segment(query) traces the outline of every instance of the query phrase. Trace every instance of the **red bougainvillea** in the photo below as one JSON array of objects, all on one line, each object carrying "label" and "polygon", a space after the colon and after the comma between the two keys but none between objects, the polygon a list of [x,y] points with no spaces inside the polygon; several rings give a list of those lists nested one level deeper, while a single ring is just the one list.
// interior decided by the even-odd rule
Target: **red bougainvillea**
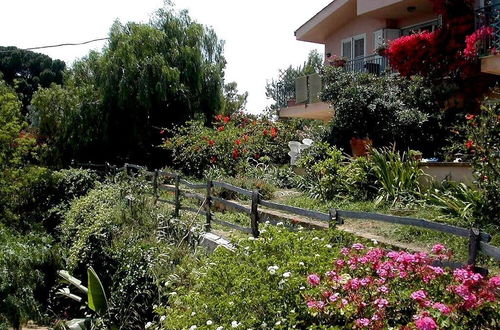
[{"label": "red bougainvillea", "polygon": [[489,26],[478,29],[470,35],[466,37],[466,47],[464,51],[464,55],[469,58],[474,58],[478,56],[478,44],[483,41],[489,38],[493,33],[493,28]]}]

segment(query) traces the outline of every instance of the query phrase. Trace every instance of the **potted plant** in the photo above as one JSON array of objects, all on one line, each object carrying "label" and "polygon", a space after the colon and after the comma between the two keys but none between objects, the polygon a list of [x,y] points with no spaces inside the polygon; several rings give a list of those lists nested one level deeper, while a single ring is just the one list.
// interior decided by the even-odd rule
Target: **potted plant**
[{"label": "potted plant", "polygon": [[336,55],[332,55],[327,58],[327,60],[330,64],[331,66],[338,67],[343,67],[345,66],[347,62],[347,58],[345,57],[341,57]]}]

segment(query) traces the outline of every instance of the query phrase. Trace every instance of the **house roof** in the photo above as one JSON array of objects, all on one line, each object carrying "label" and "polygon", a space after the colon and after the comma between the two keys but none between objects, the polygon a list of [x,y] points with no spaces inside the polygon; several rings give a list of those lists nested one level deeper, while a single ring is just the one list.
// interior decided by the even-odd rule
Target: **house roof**
[{"label": "house roof", "polygon": [[331,30],[336,28],[347,22],[351,18],[356,16],[356,0],[334,0],[296,30],[295,33],[297,40],[319,43],[324,43],[326,38],[325,31]]}]

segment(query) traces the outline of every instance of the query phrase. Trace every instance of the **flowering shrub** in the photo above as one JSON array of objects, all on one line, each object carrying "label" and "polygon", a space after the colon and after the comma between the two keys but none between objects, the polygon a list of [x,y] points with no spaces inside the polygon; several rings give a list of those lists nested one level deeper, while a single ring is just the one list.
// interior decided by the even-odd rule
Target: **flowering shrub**
[{"label": "flowering shrub", "polygon": [[477,30],[470,35],[466,37],[466,47],[464,51],[464,55],[469,58],[474,58],[478,56],[478,48],[480,43],[486,41],[493,33],[493,28],[488,26],[489,27],[483,27]]},{"label": "flowering shrub", "polygon": [[500,135],[498,134],[500,126],[500,107],[497,103],[496,107],[492,105],[482,107],[480,114],[476,115],[471,114],[465,115],[468,122],[467,129],[467,140],[465,143],[466,152],[471,155],[476,185],[483,194],[483,198],[479,206],[478,215],[480,215],[479,221],[484,225],[496,226],[492,231],[498,231],[498,214],[500,214],[500,207],[498,201],[500,198]]},{"label": "flowering shrub", "polygon": [[357,328],[378,329],[400,327],[407,329],[415,328],[420,329],[455,328],[466,329],[498,326],[500,315],[498,296],[500,292],[500,275],[488,278],[467,269],[459,269],[452,271],[434,265],[436,261],[448,260],[451,254],[447,248],[440,244],[433,246],[432,255],[424,253],[412,253],[401,251],[386,251],[380,248],[369,248],[359,243],[355,243],[349,248],[343,248],[338,258],[333,261],[333,268],[321,275],[313,273],[306,277],[310,288],[304,296],[311,315],[321,324]]},{"label": "flowering shrub", "polygon": [[289,161],[287,143],[294,139],[295,129],[286,126],[285,122],[273,122],[267,119],[259,118],[239,112],[228,116],[217,115],[211,127],[207,127],[197,121],[191,121],[185,126],[170,130],[171,137],[165,140],[164,147],[172,152],[172,160],[174,167],[181,169],[184,173],[199,176],[209,167],[221,167],[228,175],[233,175],[250,160],[257,162],[272,162],[276,164],[283,164]]}]

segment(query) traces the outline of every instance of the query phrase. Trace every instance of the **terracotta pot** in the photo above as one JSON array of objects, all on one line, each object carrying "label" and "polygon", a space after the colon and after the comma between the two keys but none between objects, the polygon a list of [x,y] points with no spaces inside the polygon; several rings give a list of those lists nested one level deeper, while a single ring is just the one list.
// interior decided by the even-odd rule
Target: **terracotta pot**
[{"label": "terracotta pot", "polygon": [[352,137],[350,141],[351,150],[354,157],[358,157],[367,155],[371,146],[372,146],[372,140],[368,138],[361,139],[359,138]]}]

